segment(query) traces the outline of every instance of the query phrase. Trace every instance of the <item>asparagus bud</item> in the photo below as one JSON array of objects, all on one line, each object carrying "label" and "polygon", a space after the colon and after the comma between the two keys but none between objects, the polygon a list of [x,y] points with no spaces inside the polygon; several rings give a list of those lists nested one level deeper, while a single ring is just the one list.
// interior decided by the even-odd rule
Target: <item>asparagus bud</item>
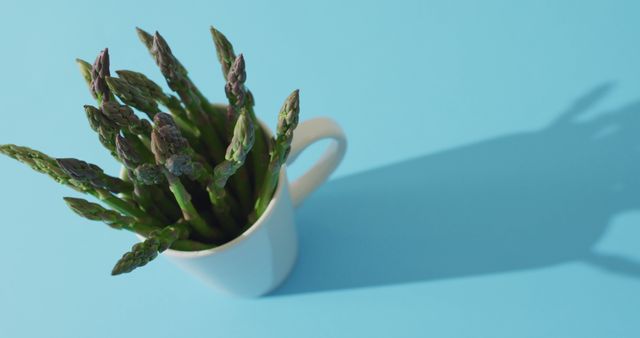
[{"label": "asparagus bud", "polygon": [[278,122],[276,134],[276,148],[274,154],[279,157],[278,161],[283,165],[290,151],[290,145],[293,138],[293,133],[298,124],[299,118],[299,90],[295,90],[287,99],[282,107],[278,117]]},{"label": "asparagus bud", "polygon": [[172,126],[161,126],[153,129],[151,136],[151,149],[158,164],[164,164],[168,158],[173,155],[182,153],[187,149],[188,145],[187,141],[180,133],[178,129]]},{"label": "asparagus bud", "polygon": [[117,262],[112,271],[112,275],[117,275],[130,272],[137,268],[145,265],[152,260],[156,258],[158,254],[166,250],[177,240],[187,238],[189,233],[186,227],[177,224],[152,232],[143,242],[135,244],[130,251],[124,254],[121,259]]},{"label": "asparagus bud", "polygon": [[93,96],[92,83],[92,65],[88,62],[78,58],[77,57],[76,61],[82,76],[89,88]]},{"label": "asparagus bud", "polygon": [[246,80],[246,74],[244,58],[241,53],[235,60],[230,69],[227,75],[227,82],[225,88],[226,94],[229,100],[230,106],[237,110],[244,105],[245,95],[245,91],[244,84]]},{"label": "asparagus bud", "polygon": [[166,113],[160,113],[155,116],[153,121],[154,121],[155,126],[159,128],[162,127],[166,126],[177,127],[177,126],[171,115]]},{"label": "asparagus bud", "polygon": [[227,149],[225,157],[225,161],[215,167],[214,172],[214,177],[215,183],[218,188],[223,188],[226,184],[227,180],[244,164],[246,157],[253,146],[255,138],[254,124],[246,112],[243,112],[239,117],[234,128],[234,133],[230,144]]},{"label": "asparagus bud", "polygon": [[116,153],[115,137],[118,133],[118,127],[111,121],[96,107],[89,105],[85,105],[84,108],[91,128],[98,134],[99,140],[103,146],[109,150],[114,157],[117,156]]},{"label": "asparagus bud", "polygon": [[226,37],[226,36],[212,26],[210,28],[211,33],[216,49],[217,57],[222,67],[222,69],[225,80],[227,79],[227,75],[233,63],[236,58],[232,45]]},{"label": "asparagus bud", "polygon": [[129,169],[133,170],[141,164],[142,160],[139,154],[135,149],[131,143],[124,137],[120,135],[116,135],[116,148],[118,156],[123,164]]},{"label": "asparagus bud", "polygon": [[[28,148],[9,144],[10,145],[0,145],[0,152],[6,155],[26,164],[36,171],[46,174],[52,178],[57,182],[63,184],[81,192],[90,194],[101,200],[115,209],[123,213],[143,220],[146,216],[139,211],[135,206],[102,189],[98,189],[90,183],[80,181],[75,179],[61,166],[57,160],[46,155],[38,151]],[[122,186],[123,190],[131,191],[131,187],[125,182],[119,181],[113,181],[107,176],[104,180],[110,185]],[[113,190],[122,190],[117,188]]]},{"label": "asparagus bud", "polygon": [[95,221],[101,221],[116,229],[130,228],[130,224],[134,223],[135,219],[131,217],[125,216],[117,212],[105,208],[98,204],[90,202],[84,199],[68,197],[63,198],[72,211],[85,218]]},{"label": "asparagus bud", "polygon": [[163,171],[161,166],[147,163],[142,164],[135,168],[134,173],[136,177],[142,184],[149,185],[154,185],[162,183],[166,181]]},{"label": "asparagus bud", "polygon": [[165,113],[159,113],[154,118],[155,127],[152,132],[151,137],[151,149],[158,165],[164,165],[163,172],[167,180],[169,187],[181,209],[184,219],[189,222],[198,233],[206,238],[215,239],[219,238],[221,234],[216,229],[209,227],[204,219],[195,208],[191,200],[191,196],[182,183],[176,173],[181,174],[186,170],[180,164],[185,162],[178,158],[171,156],[180,155],[185,155],[189,149],[189,145],[186,139],[182,137],[171,116]]},{"label": "asparagus bud", "polygon": [[191,155],[192,151],[186,138],[184,138],[174,121],[169,114],[161,113],[154,118],[155,127],[152,133],[151,142],[152,151],[158,164],[163,164],[170,173],[176,176],[186,175],[194,179],[198,176],[202,175],[204,169],[201,164],[193,161]]},{"label": "asparagus bud", "polygon": [[200,163],[192,161],[191,156],[183,154],[177,154],[169,157],[166,161],[165,166],[169,172],[176,176],[180,176],[185,175],[193,179],[198,178],[202,173],[204,169]]},{"label": "asparagus bud", "polygon": [[151,132],[151,125],[149,121],[138,118],[130,107],[126,105],[121,105],[113,101],[104,101],[101,106],[103,114],[117,126],[134,134],[148,136]]},{"label": "asparagus bud", "polygon": [[129,70],[117,70],[116,72],[121,79],[125,81],[129,84],[139,89],[144,92],[148,96],[156,98],[160,98],[165,95],[160,86],[143,74],[141,73]]},{"label": "asparagus bud", "polygon": [[97,57],[93,65],[91,73],[92,83],[91,91],[93,95],[99,102],[106,101],[110,100],[110,94],[109,89],[105,80],[106,77],[109,76],[109,55],[108,50],[106,47]]},{"label": "asparagus bud", "polygon": [[183,86],[186,81],[185,77],[187,73],[185,69],[175,57],[165,39],[157,32],[153,35],[153,44],[151,49],[151,53],[162,73],[165,77],[171,89],[178,91],[181,86]]},{"label": "asparagus bud", "polygon": [[152,48],[153,42],[153,36],[148,33],[140,28],[136,26],[136,31],[138,36],[141,41],[149,50]]},{"label": "asparagus bud", "polygon": [[117,193],[122,192],[129,192],[133,189],[130,183],[121,180],[121,179],[107,175],[103,171],[100,167],[83,161],[71,158],[58,158],[56,161],[60,168],[70,177],[75,180],[89,185],[97,189],[102,189]]},{"label": "asparagus bud", "polygon": [[70,178],[65,171],[61,169],[56,160],[43,153],[33,149],[26,147],[19,146],[11,144],[6,144],[4,145],[0,145],[0,153],[12,158],[27,165],[36,171],[47,175],[54,179],[56,182],[67,185],[71,185]]},{"label": "asparagus bud", "polygon": [[274,148],[270,154],[270,160],[266,178],[255,205],[255,213],[254,217],[259,217],[265,210],[272,196],[278,181],[279,173],[281,166],[285,163],[290,150],[291,142],[293,138],[293,132],[298,123],[299,109],[299,91],[295,90],[287,99],[281,109],[278,118],[278,123]]},{"label": "asparagus bud", "polygon": [[[198,136],[209,152],[214,158],[223,152],[222,139],[210,128],[205,127],[210,125],[212,120],[221,123],[217,123],[213,126],[222,135],[224,135],[224,124],[219,120],[224,117],[220,115],[216,115],[210,104],[189,78],[186,70],[173,54],[164,38],[157,31],[153,37],[153,42],[149,50],[156,63],[171,89],[177,93],[184,106],[184,109],[175,98],[170,96],[164,104],[173,113],[180,117],[181,127],[189,132],[189,134]],[[139,33],[143,38],[143,42],[147,42],[148,33]]]},{"label": "asparagus bud", "polygon": [[126,104],[131,106],[147,114],[151,118],[160,111],[156,100],[148,95],[144,91],[122,79],[110,77],[106,77],[106,81],[111,91]]}]

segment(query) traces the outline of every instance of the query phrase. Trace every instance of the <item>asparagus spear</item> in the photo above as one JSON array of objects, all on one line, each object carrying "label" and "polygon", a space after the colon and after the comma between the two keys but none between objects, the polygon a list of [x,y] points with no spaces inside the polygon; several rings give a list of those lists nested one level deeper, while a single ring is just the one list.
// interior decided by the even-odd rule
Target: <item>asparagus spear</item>
[{"label": "asparagus spear", "polygon": [[106,175],[102,169],[96,165],[88,163],[84,161],[72,158],[58,158],[56,161],[59,167],[70,177],[75,180],[86,184],[94,188],[106,190],[116,193],[125,192],[131,192],[133,188],[131,184],[118,178]]},{"label": "asparagus spear", "polygon": [[225,35],[212,26],[211,25],[210,30],[216,49],[217,57],[221,65],[223,74],[225,80],[227,80],[227,75],[233,63],[236,58],[232,45],[226,37]]},{"label": "asparagus spear", "polygon": [[[227,122],[232,126],[235,122],[239,109],[239,105],[236,103],[244,104],[244,93],[247,89],[239,87],[243,87],[246,76],[244,73],[244,61],[242,55],[240,55],[240,62],[236,56],[232,45],[226,36],[212,26],[210,28],[211,33],[216,49],[217,58],[221,65],[223,76],[226,82],[225,91],[229,100],[229,105],[227,108]],[[238,102],[239,98],[229,96],[230,94],[228,90],[229,86],[234,86],[239,92],[241,88],[242,93],[237,93],[237,95],[242,95],[242,102]],[[241,83],[238,78],[240,67],[241,66],[241,70],[244,75],[241,79]],[[242,64],[235,67],[235,75],[232,71],[235,62],[242,63]],[[235,82],[235,84],[230,84],[230,82]],[[231,79],[229,74],[231,71]]]},{"label": "asparagus spear", "polygon": [[170,88],[178,94],[185,105],[190,118],[194,121],[202,121],[204,117],[199,97],[195,92],[195,87],[188,78],[186,70],[175,57],[172,52],[165,39],[157,32],[153,37],[153,44],[150,51],[167,82]]},{"label": "asparagus spear", "polygon": [[169,114],[159,113],[154,118],[154,126],[151,137],[151,149],[158,165],[166,166],[161,169],[167,180],[169,187],[181,209],[184,219],[192,225],[195,231],[205,238],[214,239],[218,239],[221,234],[215,229],[208,226],[206,222],[198,212],[191,202],[191,196],[182,183],[176,174],[181,174],[189,169],[183,168],[176,168],[170,162],[167,169],[167,160],[173,156],[180,155],[184,155],[189,146],[187,140],[183,138]]},{"label": "asparagus spear", "polygon": [[52,158],[41,152],[25,147],[18,146],[11,144],[0,145],[0,152],[21,162],[26,164],[38,172],[46,174],[52,178],[57,182],[72,188],[77,191],[90,194],[101,200],[113,208],[127,215],[151,222],[145,214],[134,205],[117,197],[107,190],[95,187],[82,181],[77,180],[70,176],[66,171],[61,168],[56,159]]},{"label": "asparagus spear", "polygon": [[[90,105],[84,106],[91,128],[98,133],[99,139],[103,146],[108,149],[113,157],[118,160],[115,142],[115,138],[119,133],[122,127],[125,135],[133,144],[136,149],[145,160],[150,160],[153,156],[144,144],[149,142],[149,136],[151,127],[149,122],[145,120],[140,120],[129,107],[120,105],[114,101],[109,101],[102,104],[102,110]],[[134,133],[139,135],[142,139],[144,143],[138,138]]]},{"label": "asparagus spear", "polygon": [[100,52],[95,61],[92,68],[91,73],[91,91],[92,95],[99,103],[113,99],[113,97],[109,90],[105,79],[109,74],[109,56],[108,49],[106,48]]},{"label": "asparagus spear", "polygon": [[104,222],[113,228],[118,229],[126,228],[127,226],[135,221],[132,217],[125,216],[111,210],[106,209],[100,205],[80,198],[65,197],[63,198],[71,210],[79,215],[90,220]]},{"label": "asparagus spear", "polygon": [[231,143],[227,149],[225,157],[225,161],[215,167],[214,172],[215,185],[219,188],[223,188],[228,180],[237,170],[241,168],[244,163],[246,158],[254,143],[254,127],[253,123],[245,111],[242,111],[234,129],[234,134]]},{"label": "asparagus spear", "polygon": [[140,135],[140,137],[148,139],[151,132],[151,125],[148,120],[138,118],[130,107],[126,105],[121,105],[113,101],[104,101],[101,106],[101,110],[105,116],[119,128],[132,134]]},{"label": "asparagus spear", "polygon": [[198,143],[199,132],[194,126],[185,119],[186,113],[179,100],[174,96],[163,93],[160,87],[141,73],[124,70],[115,71],[121,78],[107,77],[107,82],[110,88],[124,103],[133,107],[145,113],[151,120],[160,111],[157,102],[163,103],[174,115],[176,122],[191,142]]},{"label": "asparagus spear", "polygon": [[90,105],[85,105],[84,109],[91,128],[93,130],[97,133],[100,143],[110,152],[113,157],[117,159],[115,140],[115,137],[119,131],[118,127],[104,115],[100,109]]},{"label": "asparagus spear", "polygon": [[215,195],[224,198],[226,193],[225,186],[230,177],[237,179],[235,186],[243,205],[250,205],[251,199],[247,172],[243,167],[246,159],[255,142],[255,132],[253,122],[244,109],[243,109],[236,123],[233,136],[225,154],[225,160],[214,168],[214,185]]},{"label": "asparagus spear", "polygon": [[124,229],[136,232],[142,235],[147,235],[151,232],[158,229],[147,225],[137,224],[135,218],[123,215],[115,211],[107,209],[98,204],[90,202],[84,199],[68,197],[63,198],[72,211],[85,218],[95,221],[101,221],[115,229]]},{"label": "asparagus spear", "polygon": [[160,86],[141,73],[128,70],[117,70],[116,72],[120,78],[128,84],[142,91],[144,95],[162,101],[166,95],[162,90]]},{"label": "asparagus spear", "polygon": [[[215,114],[208,101],[198,90],[188,76],[186,70],[173,54],[167,43],[157,31],[153,37],[153,42],[149,51],[156,62],[171,89],[176,92],[184,104],[186,109],[188,119],[195,125],[201,134],[201,138],[206,146],[210,154],[215,161],[219,161],[224,149],[222,141],[213,131],[216,128],[223,136],[225,131],[223,123],[215,123],[212,130],[211,124],[210,117],[219,122],[221,118]],[[148,33],[143,33],[138,29],[139,35],[147,47],[147,41]]]},{"label": "asparagus spear", "polygon": [[144,162],[141,157],[130,142],[127,139],[120,135],[116,135],[115,141],[117,154],[120,160],[128,170],[133,171]]},{"label": "asparagus spear", "polygon": [[126,104],[135,108],[145,113],[151,120],[160,110],[156,101],[156,100],[151,97],[139,87],[134,86],[124,80],[119,78],[107,77],[106,81],[111,91]]},{"label": "asparagus spear", "polygon": [[26,147],[19,146],[11,144],[0,145],[0,153],[12,158],[27,165],[36,171],[47,175],[57,182],[61,184],[69,186],[74,189],[83,192],[87,189],[84,185],[76,184],[66,172],[60,168],[56,160],[43,153],[33,149]]},{"label": "asparagus spear", "polygon": [[245,104],[246,89],[244,85],[246,78],[245,62],[242,54],[240,54],[234,61],[227,74],[227,82],[225,86],[225,92],[229,101],[228,112],[229,110],[228,116],[232,117],[234,122],[239,111]]},{"label": "asparagus spear", "polygon": [[[238,209],[237,205],[233,199],[227,195],[223,188],[218,188],[215,183],[213,170],[208,165],[205,161],[198,161],[193,159],[193,151],[189,146],[188,142],[182,137],[170,115],[161,113],[154,118],[156,126],[152,135],[152,143],[156,157],[156,163],[163,164],[166,169],[171,176],[180,176],[185,175],[194,180],[196,180],[203,185],[206,189],[216,217],[224,228],[231,230],[235,228],[235,222],[231,215],[231,209]],[[168,180],[172,177],[167,176]]]},{"label": "asparagus spear", "polygon": [[189,231],[187,227],[178,223],[153,232],[142,242],[136,244],[132,247],[131,251],[124,254],[121,259],[117,262],[112,271],[112,275],[117,275],[130,272],[137,268],[145,265],[152,260],[156,258],[158,254],[169,248],[172,244],[181,239],[186,239],[189,235]]},{"label": "asparagus spear", "polygon": [[88,62],[78,58],[77,57],[76,62],[78,66],[82,76],[86,83],[91,93],[92,92],[93,94],[92,87],[92,65]]},{"label": "asparagus spear", "polygon": [[136,27],[136,31],[139,38],[147,48],[149,50],[151,50],[153,45],[153,36],[138,27]]},{"label": "asparagus spear", "polygon": [[179,99],[175,96],[164,93],[159,85],[158,85],[147,77],[144,74],[128,70],[118,70],[116,72],[122,80],[126,82],[129,85],[136,88],[142,92],[142,94],[161,103],[169,109],[171,113],[183,119],[186,117],[186,113]]},{"label": "asparagus spear", "polygon": [[[249,167],[253,169],[252,176],[254,180],[253,185],[256,193],[262,189],[264,177],[264,173],[267,169],[269,146],[268,140],[255,115],[253,108],[255,102],[252,94],[244,85],[245,76],[239,78],[235,76],[229,77],[233,65],[237,60],[233,47],[229,40],[219,31],[211,26],[211,33],[216,49],[218,59],[222,67],[223,75],[228,84],[225,87],[225,92],[228,92],[227,87],[236,88],[240,89],[236,95],[243,95],[241,102],[256,126],[255,131],[255,140],[253,150],[250,154],[249,161]],[[235,105],[239,100],[234,96],[230,97],[228,93],[229,105],[227,108],[227,121],[230,125],[234,124],[240,111],[240,107]],[[242,79],[242,86],[237,86],[233,84],[229,85],[230,80],[238,81],[236,79]],[[238,63],[238,69],[244,71],[244,61],[243,58]],[[240,90],[243,94],[239,94]]]},{"label": "asparagus spear", "polygon": [[281,166],[286,163],[286,159],[290,151],[291,143],[293,136],[293,132],[298,123],[299,113],[299,90],[295,90],[287,99],[281,109],[278,118],[278,123],[274,148],[270,154],[269,168],[267,172],[264,186],[263,186],[255,205],[255,216],[256,220],[265,210],[270,200],[277,185]]},{"label": "asparagus spear", "polygon": [[[238,165],[234,165],[231,174],[238,172],[233,179],[235,184],[231,186],[233,187],[243,205],[247,206],[251,205],[252,201],[251,183],[246,169],[242,167],[246,157],[255,142],[255,135],[254,122],[248,115],[245,105],[247,94],[244,84],[246,80],[246,74],[244,58],[241,53],[234,61],[227,74],[227,82],[225,86],[225,92],[229,101],[228,112],[235,124],[231,143],[227,148],[226,159],[228,160],[230,150],[236,152],[239,147],[234,146],[234,142],[244,142],[250,139],[251,144],[243,155],[241,161],[233,161]],[[243,120],[239,126],[237,116],[241,112],[245,114]],[[242,133],[249,133],[252,135],[236,135],[238,128],[242,128]],[[227,161],[222,164],[228,166]],[[242,138],[234,140],[237,136]]]},{"label": "asparagus spear", "polygon": [[127,170],[128,176],[132,178],[134,187],[133,194],[136,200],[146,212],[168,221],[177,219],[177,206],[169,200],[165,198],[170,196],[169,192],[162,189],[154,184],[149,184],[147,179],[140,179],[136,174],[136,170],[143,165],[148,164],[143,162],[141,157],[129,141],[124,136],[116,135],[116,147],[119,158]]}]

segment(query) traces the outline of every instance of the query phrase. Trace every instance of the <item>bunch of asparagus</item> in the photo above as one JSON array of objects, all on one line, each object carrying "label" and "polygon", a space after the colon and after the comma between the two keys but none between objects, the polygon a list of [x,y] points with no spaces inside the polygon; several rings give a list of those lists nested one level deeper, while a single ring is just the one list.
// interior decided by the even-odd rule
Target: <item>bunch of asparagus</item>
[{"label": "bunch of asparagus", "polygon": [[[138,28],[138,36],[150,53],[173,93],[165,93],[160,86],[141,73],[128,70],[118,70],[115,77],[110,74],[108,49],[101,51],[93,64],[77,59],[80,70],[97,105],[83,106],[91,129],[97,133],[99,141],[124,168],[123,178],[107,175],[99,166],[72,158],[53,158],[33,149],[10,144],[0,145],[0,152],[19,161],[65,185],[101,200],[107,207],[78,198],[64,197],[65,201],[74,212],[90,220],[101,221],[116,229],[125,229],[145,236],[145,240],[137,244],[118,261],[112,271],[112,275],[126,273],[146,264],[166,249],[192,251],[208,249],[225,243],[241,234],[264,212],[277,186],[278,174],[288,155],[299,112],[299,95],[297,89],[287,98],[279,114],[276,135],[270,138],[255,118],[253,96],[246,86],[245,62],[242,54],[236,56],[232,45],[222,33],[211,26],[211,32],[226,83],[224,88],[229,104],[211,104],[197,88],[162,36],[157,32],[152,35]],[[146,118],[139,117],[136,112],[144,114]]]}]

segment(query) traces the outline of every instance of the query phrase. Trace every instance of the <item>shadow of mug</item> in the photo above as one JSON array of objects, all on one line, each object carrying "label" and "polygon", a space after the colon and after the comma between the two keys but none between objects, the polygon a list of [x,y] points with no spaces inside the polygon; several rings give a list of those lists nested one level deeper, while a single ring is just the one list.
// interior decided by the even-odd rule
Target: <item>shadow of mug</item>
[{"label": "shadow of mug", "polygon": [[573,261],[586,261],[609,270],[640,277],[640,265],[624,257],[594,253],[593,248],[605,231],[609,220],[618,213],[640,207],[640,103],[635,103],[585,121],[581,117],[610,90],[611,85],[601,85],[582,97],[548,126],[538,131],[507,135],[338,179],[329,182],[308,199],[297,214],[300,231],[300,256],[291,278],[273,295],[280,295],[397,284],[535,268]]}]

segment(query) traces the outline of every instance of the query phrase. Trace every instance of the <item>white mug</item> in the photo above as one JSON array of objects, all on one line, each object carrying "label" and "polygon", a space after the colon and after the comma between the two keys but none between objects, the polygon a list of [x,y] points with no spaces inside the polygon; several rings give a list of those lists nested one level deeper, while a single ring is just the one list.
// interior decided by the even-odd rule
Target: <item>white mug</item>
[{"label": "white mug", "polygon": [[280,171],[278,185],[272,199],[263,214],[254,224],[238,237],[218,247],[200,251],[180,251],[169,249],[163,252],[164,256],[181,268],[191,273],[219,291],[236,296],[255,297],[266,294],[281,284],[290,273],[296,260],[298,241],[294,218],[294,207],[298,206],[304,199],[328,178],[342,160],[346,151],[346,138],[341,128],[330,118],[317,118],[300,123],[295,130],[290,153],[287,164],[291,164],[302,151],[315,142],[324,139],[330,139],[334,141],[311,169],[294,182],[288,182],[285,164]]}]

